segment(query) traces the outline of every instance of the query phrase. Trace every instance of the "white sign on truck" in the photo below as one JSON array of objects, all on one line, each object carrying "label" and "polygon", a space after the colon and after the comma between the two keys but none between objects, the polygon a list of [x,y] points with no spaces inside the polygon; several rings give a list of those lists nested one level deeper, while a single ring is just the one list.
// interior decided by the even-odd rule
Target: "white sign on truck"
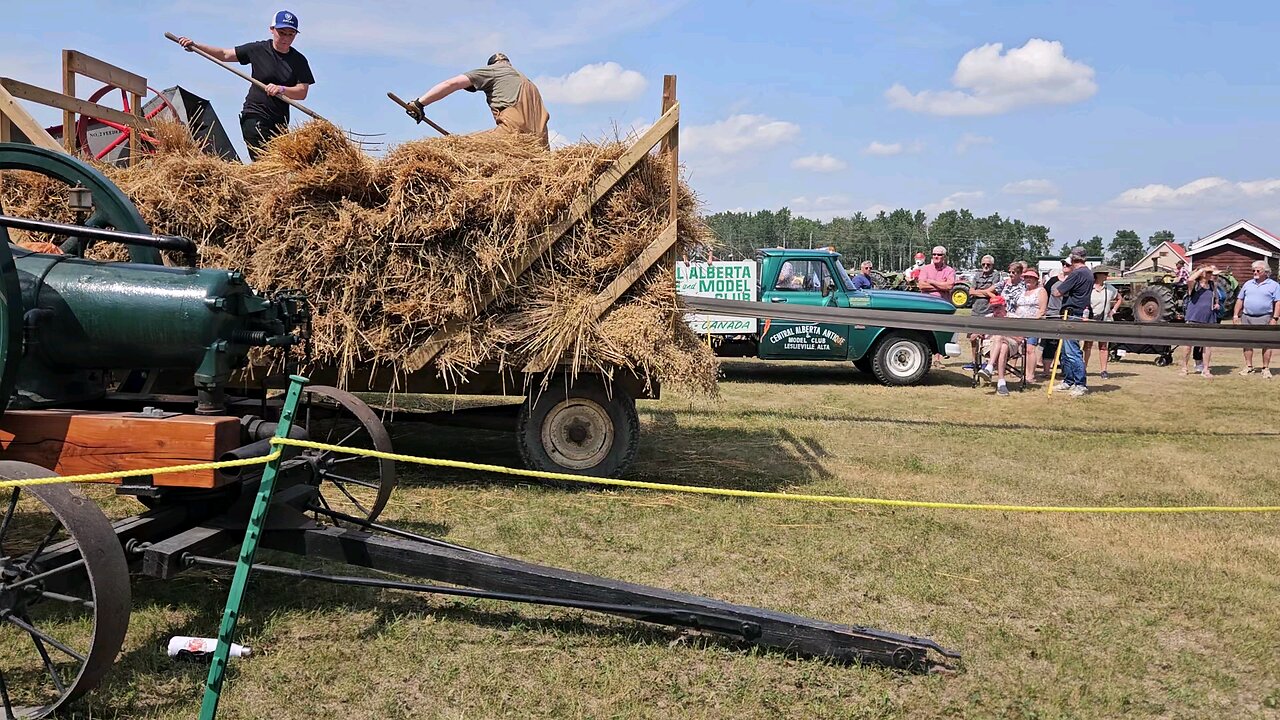
[{"label": "white sign on truck", "polygon": [[[678,293],[682,295],[754,302],[758,300],[758,266],[756,261],[749,261],[676,262],[676,280]],[[697,334],[732,334],[753,333],[757,332],[757,320],[754,318],[690,313],[685,316],[686,320]]]}]

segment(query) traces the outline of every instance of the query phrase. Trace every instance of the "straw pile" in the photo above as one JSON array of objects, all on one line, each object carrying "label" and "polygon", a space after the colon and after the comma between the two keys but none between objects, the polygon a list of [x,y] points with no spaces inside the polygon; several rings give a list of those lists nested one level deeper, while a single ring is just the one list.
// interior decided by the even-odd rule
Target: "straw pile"
[{"label": "straw pile", "polygon": [[[345,379],[376,366],[403,372],[406,358],[446,321],[475,317],[437,358],[433,370],[456,385],[485,364],[524,367],[525,363],[565,358],[574,371],[628,369],[688,392],[713,395],[718,363],[682,321],[670,269],[652,267],[602,319],[589,317],[590,302],[665,228],[669,187],[664,162],[647,157],[541,259],[518,279],[504,277],[503,266],[523,253],[627,146],[620,143],[581,143],[548,153],[523,137],[491,133],[420,140],[400,145],[378,160],[363,154],[333,126],[314,121],[272,141],[259,161],[247,166],[204,155],[181,126],[160,127],[160,151],[131,168],[109,168],[105,171],[137,205],[154,232],[187,236],[199,243],[203,266],[244,269],[252,285],[261,289],[301,288],[307,292],[315,313],[313,348],[316,363],[337,368]],[[678,252],[707,238],[692,193],[681,184]],[[52,201],[36,197],[49,190],[8,181],[0,189],[3,206],[18,212]],[[482,311],[484,296],[498,288],[506,288]]]}]

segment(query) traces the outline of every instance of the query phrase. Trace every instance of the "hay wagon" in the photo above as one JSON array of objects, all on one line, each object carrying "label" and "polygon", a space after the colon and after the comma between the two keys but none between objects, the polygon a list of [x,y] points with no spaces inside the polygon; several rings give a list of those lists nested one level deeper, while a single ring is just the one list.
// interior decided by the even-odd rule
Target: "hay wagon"
[{"label": "hay wagon", "polygon": [[[582,320],[590,323],[606,315],[632,286],[659,263],[674,264],[679,212],[678,130],[679,118],[675,76],[666,76],[660,119],[624,149],[521,254],[492,275],[499,280],[484,288],[469,317],[455,317],[438,327],[395,368],[366,364],[345,372],[330,364],[306,369],[313,382],[304,405],[321,405],[360,420],[366,427],[358,440],[382,450],[394,449],[384,423],[433,423],[513,432],[522,462],[532,470],[615,477],[625,471],[637,452],[640,430],[636,400],[658,398],[662,389],[659,381],[631,368],[579,368],[564,359],[543,359],[502,366],[491,362],[461,377],[441,375],[437,361],[442,351],[458,338],[464,325],[505,295],[580,222],[659,145],[659,160],[669,174],[666,227],[594,297]],[[79,223],[137,233],[151,232],[131,200],[104,179],[100,181],[73,163],[61,163],[31,153],[20,157],[11,152],[0,164],[0,169],[32,170],[90,192],[73,201]],[[113,396],[127,403],[139,397],[158,399],[161,410],[180,408],[192,401],[189,377],[139,369],[122,379]],[[355,393],[440,394],[506,398],[501,404],[469,399],[465,407],[433,412],[402,408],[374,411]],[[233,402],[266,406],[280,402],[274,391],[286,386],[288,374],[281,368],[252,367],[238,374],[230,386],[237,395]],[[371,520],[377,517],[396,484],[394,463],[382,461],[377,486],[355,489],[338,485],[349,511]],[[48,92],[40,98],[61,107],[104,113],[100,109]],[[61,147],[47,140],[33,145],[53,149]],[[139,249],[131,248],[131,259],[139,260]],[[84,252],[72,243],[71,254]],[[113,76],[95,65],[102,77]]]}]

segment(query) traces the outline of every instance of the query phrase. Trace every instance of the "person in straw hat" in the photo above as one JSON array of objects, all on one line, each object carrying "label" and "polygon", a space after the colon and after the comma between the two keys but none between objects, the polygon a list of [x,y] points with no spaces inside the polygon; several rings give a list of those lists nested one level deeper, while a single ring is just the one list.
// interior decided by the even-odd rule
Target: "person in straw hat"
[{"label": "person in straw hat", "polygon": [[221,61],[251,65],[250,76],[266,85],[266,91],[255,85],[250,87],[240,117],[242,133],[251,160],[256,160],[267,142],[286,131],[289,123],[289,106],[282,98],[300,101],[306,99],[310,87],[315,81],[306,57],[291,46],[299,32],[299,18],[287,9],[275,13],[270,29],[271,39],[242,44],[230,50],[196,42],[187,37],[180,37],[178,43],[188,50],[198,49]]},{"label": "person in straw hat", "polygon": [[424,94],[410,102],[405,112],[417,122],[423,122],[425,107],[459,90],[471,92],[483,91],[499,132],[524,133],[537,137],[545,149],[549,147],[549,115],[544,107],[541,95],[535,84],[514,68],[506,55],[500,52],[491,56],[485,66],[440,82]]}]

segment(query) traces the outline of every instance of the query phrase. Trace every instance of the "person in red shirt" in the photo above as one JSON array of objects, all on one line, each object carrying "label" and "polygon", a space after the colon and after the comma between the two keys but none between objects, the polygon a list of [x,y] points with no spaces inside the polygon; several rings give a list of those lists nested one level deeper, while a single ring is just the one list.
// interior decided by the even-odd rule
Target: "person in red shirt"
[{"label": "person in red shirt", "polygon": [[[922,267],[917,276],[917,287],[923,293],[940,298],[948,297],[955,283],[955,271],[947,262],[947,252],[945,246],[934,246],[931,252],[932,263]],[[944,367],[944,357],[939,354],[934,354],[934,367]]]}]

